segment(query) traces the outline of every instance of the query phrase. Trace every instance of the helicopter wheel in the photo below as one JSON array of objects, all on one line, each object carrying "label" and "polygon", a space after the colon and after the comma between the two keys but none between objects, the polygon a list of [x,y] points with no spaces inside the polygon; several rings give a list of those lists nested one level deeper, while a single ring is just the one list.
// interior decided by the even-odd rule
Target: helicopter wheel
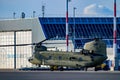
[{"label": "helicopter wheel", "polygon": [[88,68],[86,67],[80,67],[80,70],[83,71],[87,71]]},{"label": "helicopter wheel", "polygon": [[58,66],[51,66],[50,69],[51,71],[58,70]]},{"label": "helicopter wheel", "polygon": [[59,70],[62,71],[64,70],[62,66],[60,66]]},{"label": "helicopter wheel", "polygon": [[84,69],[86,72],[88,68],[86,67]]},{"label": "helicopter wheel", "polygon": [[50,70],[53,71],[54,71],[54,66],[50,66]]}]

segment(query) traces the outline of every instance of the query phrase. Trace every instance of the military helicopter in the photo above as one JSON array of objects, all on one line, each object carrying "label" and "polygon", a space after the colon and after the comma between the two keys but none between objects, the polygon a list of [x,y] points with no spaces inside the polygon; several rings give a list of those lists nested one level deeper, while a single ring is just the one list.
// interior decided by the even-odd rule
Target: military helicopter
[{"label": "military helicopter", "polygon": [[79,52],[71,52],[55,51],[47,51],[47,48],[45,46],[41,46],[41,45],[40,43],[38,47],[38,45],[36,46],[35,47],[35,51],[32,56],[32,57],[29,58],[28,61],[33,64],[38,65],[40,65],[38,66],[45,64],[43,65],[48,65],[50,66],[50,70],[52,71],[55,70],[59,70],[63,71],[65,69],[62,67],[66,67],[82,69],[88,71],[86,70],[90,67],[95,67],[103,63],[107,58],[106,48],[106,44],[104,43],[105,42],[99,39],[93,39],[95,40],[85,43],[84,48]]}]

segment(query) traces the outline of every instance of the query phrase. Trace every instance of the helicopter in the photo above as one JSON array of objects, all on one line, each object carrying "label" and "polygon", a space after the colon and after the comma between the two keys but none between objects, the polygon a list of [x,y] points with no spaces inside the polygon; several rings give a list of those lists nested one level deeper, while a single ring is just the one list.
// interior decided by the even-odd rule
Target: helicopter
[{"label": "helicopter", "polygon": [[52,71],[57,70],[63,71],[64,69],[64,67],[71,68],[76,68],[78,69],[88,71],[86,70],[90,67],[95,67],[103,63],[107,58],[106,44],[105,43],[103,40],[99,39],[95,38],[97,39],[95,39],[92,41],[85,43],[84,48],[79,52],[73,52],[57,51],[47,51],[47,47],[41,45],[41,42],[40,44],[35,46],[35,51],[32,55],[28,60],[30,63],[40,66],[43,65],[48,65],[50,66],[50,70]]}]

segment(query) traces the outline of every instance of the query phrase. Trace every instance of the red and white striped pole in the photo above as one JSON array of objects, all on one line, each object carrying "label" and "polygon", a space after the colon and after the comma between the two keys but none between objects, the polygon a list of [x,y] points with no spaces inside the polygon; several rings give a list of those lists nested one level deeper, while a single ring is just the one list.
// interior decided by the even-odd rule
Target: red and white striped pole
[{"label": "red and white striped pole", "polygon": [[113,52],[115,60],[115,66],[116,70],[118,65],[116,64],[118,64],[117,55],[117,31],[116,18],[116,0],[114,0],[114,24],[113,37]]},{"label": "red and white striped pole", "polygon": [[69,32],[68,29],[69,31],[68,26],[68,1],[70,0],[66,0],[66,50],[68,53],[69,40],[68,42],[69,36]]}]

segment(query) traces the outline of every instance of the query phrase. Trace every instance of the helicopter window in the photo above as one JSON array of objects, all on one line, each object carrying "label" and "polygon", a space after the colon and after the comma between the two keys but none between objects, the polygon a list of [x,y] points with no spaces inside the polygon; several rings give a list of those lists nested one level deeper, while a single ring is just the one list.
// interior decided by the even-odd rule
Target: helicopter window
[{"label": "helicopter window", "polygon": [[79,58],[79,61],[83,61],[83,59],[81,58]]},{"label": "helicopter window", "polygon": [[82,54],[87,55],[89,54],[89,50],[84,50],[84,48],[81,52]]},{"label": "helicopter window", "polygon": [[84,50],[83,49],[82,54],[87,55],[89,54],[89,51],[88,50]]},{"label": "helicopter window", "polygon": [[51,57],[50,55],[48,59],[52,59],[52,55]]},{"label": "helicopter window", "polygon": [[94,61],[94,57],[92,56],[91,55],[91,60]]},{"label": "helicopter window", "polygon": [[60,61],[62,58],[61,56],[58,57]]},{"label": "helicopter window", "polygon": [[74,57],[70,57],[69,60],[76,60],[78,58]]},{"label": "helicopter window", "polygon": [[98,43],[95,43],[94,46],[98,46]]},{"label": "helicopter window", "polygon": [[41,59],[44,57],[40,55],[38,56],[40,60]]}]

